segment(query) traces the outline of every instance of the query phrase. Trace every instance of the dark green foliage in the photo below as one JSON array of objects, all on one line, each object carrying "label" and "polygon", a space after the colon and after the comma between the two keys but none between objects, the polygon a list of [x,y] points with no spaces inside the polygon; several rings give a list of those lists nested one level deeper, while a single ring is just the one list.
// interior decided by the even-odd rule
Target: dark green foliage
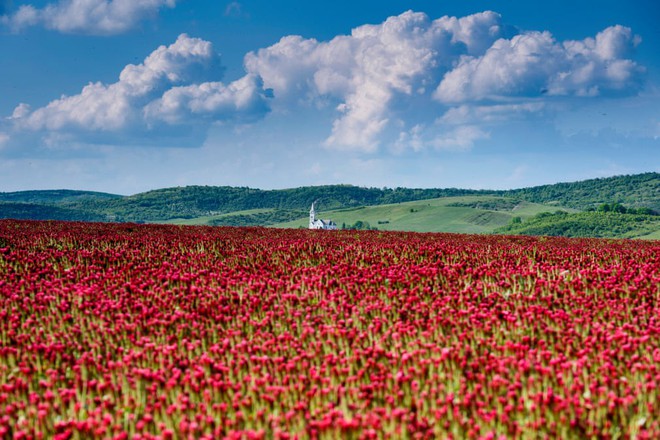
[{"label": "dark green foliage", "polygon": [[660,229],[660,216],[597,211],[575,213],[571,214],[563,211],[558,211],[554,213],[541,213],[523,222],[516,222],[512,220],[510,224],[494,231],[499,234],[524,235],[540,235],[574,237],[596,237],[619,238],[630,238],[645,235]]},{"label": "dark green foliage", "polygon": [[372,227],[369,222],[360,220],[358,220],[352,225],[348,226],[342,225],[342,229],[355,230],[379,230],[375,227]]},{"label": "dark green foliage", "polygon": [[526,188],[502,192],[502,195],[511,196],[535,203],[550,204],[584,210],[591,208],[596,208],[601,205],[614,203],[624,205],[629,208],[647,208],[655,212],[660,212],[660,173],[648,173],[587,180],[573,183],[563,183]]},{"label": "dark green foliage", "polygon": [[106,221],[109,219],[104,216],[96,213],[60,207],[27,203],[0,202],[0,218],[9,219],[57,220],[80,221]]},{"label": "dark green foliage", "polygon": [[61,205],[75,204],[81,202],[86,202],[98,200],[120,199],[124,196],[119,195],[99,192],[71,190],[29,190],[31,191],[9,192],[4,193],[0,192],[0,202],[32,203],[35,204]]},{"label": "dark green foliage", "polygon": [[596,210],[599,212],[612,212],[632,214],[649,215],[659,215],[659,214],[646,207],[641,207],[637,208],[631,207],[627,207],[619,203],[604,203],[599,206]]}]

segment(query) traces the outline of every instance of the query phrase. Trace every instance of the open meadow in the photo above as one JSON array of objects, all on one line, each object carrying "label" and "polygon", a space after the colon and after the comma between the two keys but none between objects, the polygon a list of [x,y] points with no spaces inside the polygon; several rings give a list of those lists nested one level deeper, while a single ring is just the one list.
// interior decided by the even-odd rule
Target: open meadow
[{"label": "open meadow", "polygon": [[640,241],[373,231],[318,231],[287,229],[0,220],[0,438],[30,439],[45,438],[441,438],[660,438],[660,241]]}]

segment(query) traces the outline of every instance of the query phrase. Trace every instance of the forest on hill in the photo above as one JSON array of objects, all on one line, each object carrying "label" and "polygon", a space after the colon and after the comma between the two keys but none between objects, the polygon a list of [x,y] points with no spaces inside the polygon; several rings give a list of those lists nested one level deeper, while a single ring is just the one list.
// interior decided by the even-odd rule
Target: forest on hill
[{"label": "forest on hill", "polygon": [[[566,224],[567,219],[557,215],[537,218],[504,226],[493,223],[491,232],[531,234],[542,233],[546,235],[571,234],[577,229],[589,236],[622,236],[624,227],[614,228],[614,223],[624,221],[629,224],[627,235],[636,235],[634,225],[639,221],[640,230],[654,229],[655,219],[643,221],[631,214],[639,214],[653,217],[660,213],[660,173],[650,173],[611,177],[502,191],[449,188],[368,188],[349,185],[331,185],[269,190],[240,187],[189,186],[159,189],[129,196],[87,191],[62,190],[25,191],[0,193],[0,218],[51,220],[128,222],[191,222],[198,224],[240,226],[247,225],[274,225],[304,218],[312,202],[317,201],[317,207],[324,212],[365,207],[385,206],[439,199],[455,200],[445,204],[443,208],[460,212],[470,208],[472,217],[487,217],[489,213],[512,211],[524,203],[538,204],[546,207],[543,212],[552,213],[558,209],[593,212],[573,219],[579,226],[549,228],[549,224],[555,222]],[[597,210],[604,205],[618,206],[620,216],[602,217]],[[363,220],[351,218],[350,224]],[[589,224],[593,225],[593,232],[589,233]],[[437,224],[431,230],[438,230]]]},{"label": "forest on hill", "polygon": [[[491,194],[492,191],[453,189],[366,188],[349,185],[327,185],[278,190],[265,190],[242,187],[189,186],[160,189],[125,197],[119,196],[114,197],[100,196],[90,193],[88,197],[70,198],[62,198],[58,191],[52,201],[48,201],[46,195],[47,191],[42,191],[42,205],[56,206],[105,216],[108,221],[161,221],[176,218],[188,219],[202,216],[215,215],[255,209],[308,210],[312,202],[319,201],[325,210],[354,207],[397,203],[418,200],[474,194]],[[0,201],[20,201],[22,193],[0,193]],[[33,198],[32,194],[26,194],[25,202],[32,202]]]},{"label": "forest on hill", "polygon": [[517,197],[521,199],[536,203],[549,204],[556,204],[560,206],[584,210],[597,207],[605,203],[617,203],[631,207],[645,207],[660,213],[660,173],[650,172],[648,173],[601,178],[569,183],[561,183],[518,189],[509,191],[497,192],[501,195]]}]

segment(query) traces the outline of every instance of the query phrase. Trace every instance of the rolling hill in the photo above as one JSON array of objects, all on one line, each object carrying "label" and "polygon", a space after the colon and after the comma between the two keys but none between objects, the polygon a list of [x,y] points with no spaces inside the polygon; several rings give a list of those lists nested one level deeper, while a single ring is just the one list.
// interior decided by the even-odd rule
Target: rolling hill
[{"label": "rolling hill", "polygon": [[629,214],[613,212],[582,212],[570,214],[562,211],[557,211],[553,213],[549,212],[541,213],[520,223],[512,223],[494,230],[493,232],[511,235],[541,235],[583,237],[592,237],[653,238],[656,232],[660,232],[660,215],[649,215]]},{"label": "rolling hill", "polygon": [[0,192],[0,202],[28,203],[52,205],[72,205],[99,200],[121,199],[124,196],[100,192],[72,190],[28,190],[30,191],[8,192]]},{"label": "rolling hill", "polygon": [[[362,221],[361,228],[376,228],[380,230],[400,230],[424,232],[490,233],[496,228],[509,224],[514,217],[529,218],[541,212],[554,211],[556,207],[532,203],[496,196],[460,196],[402,203],[325,211],[323,215],[333,219],[339,225],[349,228]],[[273,226],[290,228],[307,227],[307,216],[294,221],[279,223]],[[478,206],[491,206],[497,204],[510,206],[509,208],[485,209]]]},{"label": "rolling hill", "polygon": [[[617,204],[631,208],[644,208],[648,214],[660,214],[660,173],[645,173],[636,175],[613,177],[503,191],[455,189],[366,188],[347,185],[329,185],[276,190],[265,190],[242,187],[191,186],[160,189],[128,196],[96,192],[65,190],[0,193],[0,218],[19,218],[90,221],[142,222],[239,226],[254,225],[281,227],[306,227],[309,205],[316,200],[322,216],[331,218],[340,225],[349,228],[376,228],[384,230],[434,231],[475,233],[556,234],[558,230],[569,236],[580,228],[580,234],[589,234],[587,217],[602,226],[593,235],[655,238],[655,218],[643,221],[627,214],[617,217],[617,221],[605,221],[596,213],[586,217],[536,219],[539,214],[561,211],[568,216],[576,216],[582,211],[594,211],[603,204]],[[583,226],[560,229],[548,226],[554,220],[564,222],[573,221]]]},{"label": "rolling hill", "polygon": [[531,202],[561,206],[584,210],[595,208],[600,204],[616,202],[632,207],[646,207],[660,213],[660,173],[650,172],[641,174],[617,176],[567,183],[561,183],[518,189],[499,193],[500,195],[517,197]]},{"label": "rolling hill", "polygon": [[57,220],[80,221],[106,221],[105,217],[97,213],[78,210],[65,207],[31,203],[0,202],[0,218],[6,218],[32,220]]}]

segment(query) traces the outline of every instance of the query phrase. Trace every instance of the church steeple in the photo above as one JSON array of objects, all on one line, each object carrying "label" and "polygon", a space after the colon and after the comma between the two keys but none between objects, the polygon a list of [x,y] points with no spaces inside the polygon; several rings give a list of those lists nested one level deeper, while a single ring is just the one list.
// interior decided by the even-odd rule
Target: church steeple
[{"label": "church steeple", "polygon": [[335,230],[337,229],[336,223],[331,220],[326,220],[316,219],[316,215],[315,206],[316,201],[311,204],[309,219],[309,229]]},{"label": "church steeple", "polygon": [[314,224],[316,220],[315,217],[315,202],[313,202],[311,206],[310,212],[309,215],[309,228],[312,229],[314,228]]}]

